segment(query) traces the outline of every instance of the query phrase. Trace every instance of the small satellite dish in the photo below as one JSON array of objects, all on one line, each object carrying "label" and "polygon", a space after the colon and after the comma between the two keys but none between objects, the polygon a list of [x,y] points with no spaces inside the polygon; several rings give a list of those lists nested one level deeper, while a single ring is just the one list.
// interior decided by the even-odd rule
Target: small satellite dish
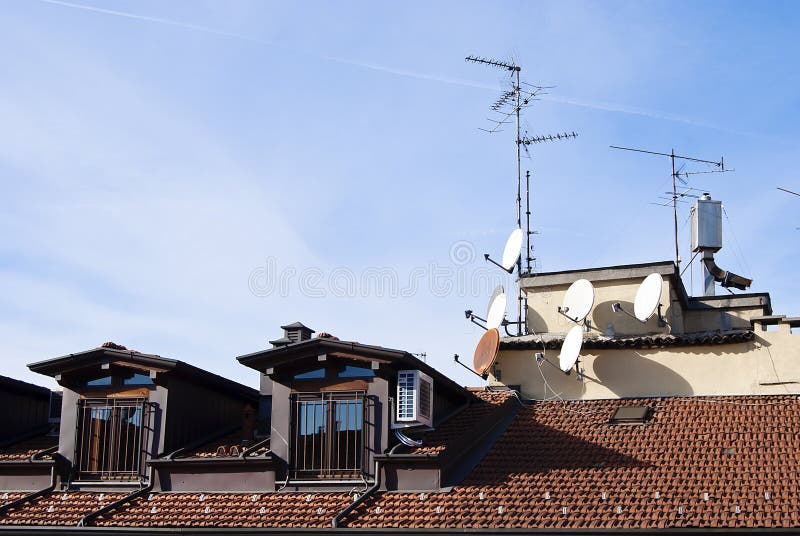
[{"label": "small satellite dish", "polygon": [[499,332],[496,328],[490,329],[483,334],[475,349],[473,365],[475,371],[482,376],[488,371],[493,364],[498,354],[500,337]]},{"label": "small satellite dish", "polygon": [[583,338],[583,328],[580,326],[573,326],[569,331],[564,339],[559,357],[559,364],[562,371],[569,372],[572,367],[577,361],[582,346]]},{"label": "small satellite dish", "polygon": [[594,289],[590,281],[583,279],[579,279],[570,285],[565,294],[562,306],[559,310],[560,312],[575,322],[581,322],[587,317],[591,310],[594,303]]},{"label": "small satellite dish", "polygon": [[489,301],[486,320],[486,328],[490,330],[500,327],[505,316],[507,301],[506,295],[502,286],[495,287],[495,289]]},{"label": "small satellite dish", "polygon": [[659,305],[661,296],[663,283],[661,275],[656,273],[652,273],[646,277],[640,285],[637,291],[634,302],[634,315],[640,322],[646,322],[654,313]]},{"label": "small satellite dish", "polygon": [[521,228],[516,228],[511,233],[506,243],[502,258],[502,267],[509,272],[512,271],[514,266],[517,262],[521,254],[521,250],[523,242],[523,232]]}]

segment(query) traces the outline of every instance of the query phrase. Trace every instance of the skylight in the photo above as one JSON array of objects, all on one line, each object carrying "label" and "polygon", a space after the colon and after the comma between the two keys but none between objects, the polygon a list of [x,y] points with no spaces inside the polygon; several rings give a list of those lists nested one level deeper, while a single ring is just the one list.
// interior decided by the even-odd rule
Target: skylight
[{"label": "skylight", "polygon": [[621,406],[616,409],[610,419],[608,424],[625,425],[631,425],[644,424],[649,418],[652,409],[648,406]]}]

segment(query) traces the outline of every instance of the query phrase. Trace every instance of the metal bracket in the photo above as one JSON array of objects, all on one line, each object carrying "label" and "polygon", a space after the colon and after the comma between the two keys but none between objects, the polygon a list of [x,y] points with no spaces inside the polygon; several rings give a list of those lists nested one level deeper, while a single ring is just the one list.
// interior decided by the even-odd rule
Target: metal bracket
[{"label": "metal bracket", "polygon": [[507,269],[492,259],[491,260],[490,254],[486,253],[484,256],[485,260],[493,264],[509,274],[512,274],[514,269],[514,265],[509,269]]},{"label": "metal bracket", "polygon": [[[612,311],[616,313],[622,312],[624,314],[645,325],[647,321],[643,321],[639,320],[636,316],[625,310],[622,306],[620,302],[613,302],[612,305]],[[665,327],[669,324],[663,316],[661,311],[662,305],[660,302],[657,309],[658,325],[660,327]]]}]

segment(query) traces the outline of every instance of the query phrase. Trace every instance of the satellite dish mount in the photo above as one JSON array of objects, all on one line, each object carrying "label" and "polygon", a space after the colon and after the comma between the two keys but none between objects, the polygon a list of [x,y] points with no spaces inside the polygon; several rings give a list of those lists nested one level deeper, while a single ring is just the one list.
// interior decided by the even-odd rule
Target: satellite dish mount
[{"label": "satellite dish mount", "polygon": [[562,305],[557,308],[557,312],[574,323],[588,328],[587,318],[594,304],[595,295],[593,286],[590,281],[583,279],[579,279],[572,283],[565,293]]},{"label": "satellite dish mount", "polygon": [[620,312],[644,324],[657,312],[658,316],[658,327],[666,327],[667,323],[661,312],[662,305],[660,302],[663,286],[663,280],[661,275],[657,273],[650,273],[642,282],[637,290],[634,302],[634,311],[631,313],[623,308],[620,302],[612,303],[612,311],[616,313]]}]

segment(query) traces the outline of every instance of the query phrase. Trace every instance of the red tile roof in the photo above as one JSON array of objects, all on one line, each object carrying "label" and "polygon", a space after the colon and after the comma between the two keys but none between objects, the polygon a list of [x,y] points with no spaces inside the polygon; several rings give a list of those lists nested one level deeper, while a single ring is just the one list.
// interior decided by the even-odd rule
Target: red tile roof
[{"label": "red tile roof", "polygon": [[26,495],[28,493],[20,492],[2,492],[0,495],[0,506],[2,506]]},{"label": "red tile roof", "polygon": [[32,456],[38,452],[54,447],[58,445],[58,437],[42,435],[36,437],[30,438],[8,446],[0,448],[0,461],[28,461]]},{"label": "red tile roof", "polygon": [[332,518],[353,500],[345,493],[293,493],[240,494],[195,494],[172,493],[154,494],[149,497],[144,497],[111,513],[108,518],[98,518],[93,524],[103,526],[162,527],[262,527],[315,528],[329,527]]},{"label": "red tile roof", "polygon": [[[670,398],[534,403],[522,409],[503,436],[467,479],[450,492],[422,496],[418,493],[386,493],[367,500],[348,521],[350,527],[461,528],[595,528],[718,527],[790,527],[800,525],[800,403],[797,396],[754,396],[714,398]],[[647,405],[655,409],[648,424],[637,426],[611,426],[606,423],[618,405]]]},{"label": "red tile roof", "polygon": [[435,430],[422,435],[423,446],[410,451],[416,454],[441,454],[457,441],[470,433],[476,423],[489,415],[498,413],[498,409],[509,403],[515,403],[512,391],[490,391],[483,390],[474,392],[477,396],[476,400],[472,401],[469,406],[449,419]]},{"label": "red tile roof", "polygon": [[58,525],[75,526],[86,514],[99,509],[124,496],[124,493],[110,493],[74,492],[66,493],[54,492],[12,509],[0,516],[0,525]]},{"label": "red tile roof", "polygon": [[[667,527],[800,527],[800,401],[797,396],[779,396],[693,397],[529,403],[520,408],[510,426],[466,479],[450,491],[430,494],[387,492],[370,497],[343,521],[351,528],[442,528],[465,529],[497,528],[644,529]],[[141,498],[95,522],[105,526],[163,527],[213,526],[244,527],[329,527],[332,518],[352,501],[345,493],[186,494],[164,493]],[[0,517],[0,523],[73,525],[84,515],[113,499],[109,494],[100,502],[97,493],[70,493],[62,502],[60,493],[53,493]],[[654,411],[644,425],[608,425],[608,420],[620,405],[648,406]],[[469,429],[469,420],[456,424],[455,418],[431,436],[431,447]],[[488,407],[518,402],[507,393],[481,393]]]}]

